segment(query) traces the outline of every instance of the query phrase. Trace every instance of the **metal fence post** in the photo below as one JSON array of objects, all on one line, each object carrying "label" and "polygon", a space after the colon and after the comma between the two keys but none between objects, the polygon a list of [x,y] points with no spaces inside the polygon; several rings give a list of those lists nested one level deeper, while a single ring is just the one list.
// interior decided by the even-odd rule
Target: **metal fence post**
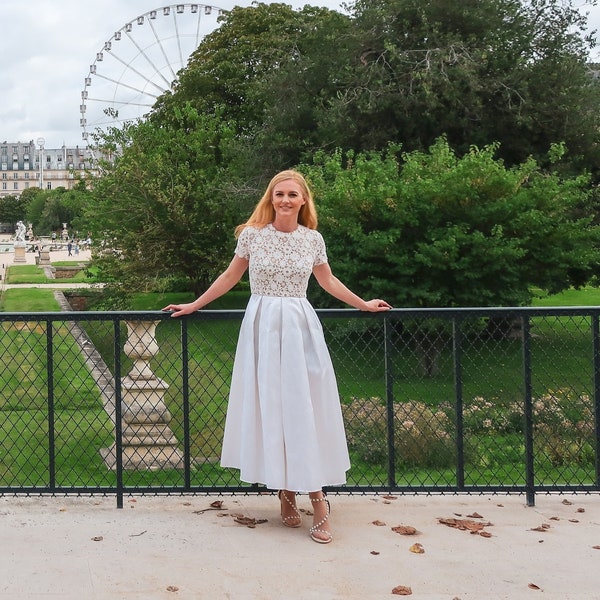
[{"label": "metal fence post", "polygon": [[525,421],[524,425],[525,463],[525,486],[527,506],[535,506],[534,454],[533,439],[533,418],[532,395],[531,367],[530,328],[530,319],[526,314],[521,317],[522,323],[522,350],[523,362],[524,404],[524,417]]},{"label": "metal fence post", "polygon": [[396,483],[395,470],[395,437],[394,400],[394,387],[393,362],[391,357],[392,343],[392,327],[389,319],[386,315],[383,320],[384,324],[384,355],[385,369],[386,391],[387,429],[388,463],[388,483],[391,487],[395,487]]},{"label": "metal fence post", "polygon": [[458,319],[453,319],[453,346],[454,368],[455,396],[456,424],[456,439],[457,461],[456,465],[457,471],[457,487],[464,490],[465,479],[464,440],[463,396],[462,375],[462,334],[461,321]]}]

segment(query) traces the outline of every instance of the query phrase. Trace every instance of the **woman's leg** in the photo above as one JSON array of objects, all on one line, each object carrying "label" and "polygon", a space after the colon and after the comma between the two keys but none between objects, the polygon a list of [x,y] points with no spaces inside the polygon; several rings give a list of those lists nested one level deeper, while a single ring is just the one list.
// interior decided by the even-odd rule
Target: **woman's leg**
[{"label": "woman's leg", "polygon": [[325,497],[325,492],[319,491],[309,493],[313,511],[313,524],[310,530],[311,538],[316,542],[324,544],[332,541],[333,537],[331,531],[329,519],[330,511],[329,501]]},{"label": "woman's leg", "polygon": [[288,490],[280,490],[278,494],[281,504],[281,517],[284,525],[293,528],[301,527],[302,520],[300,512],[298,510],[296,503],[296,493]]}]

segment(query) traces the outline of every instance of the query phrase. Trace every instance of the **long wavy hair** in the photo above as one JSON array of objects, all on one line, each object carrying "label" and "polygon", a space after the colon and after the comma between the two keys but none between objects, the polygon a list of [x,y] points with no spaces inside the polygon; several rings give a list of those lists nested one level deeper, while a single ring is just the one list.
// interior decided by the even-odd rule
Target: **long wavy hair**
[{"label": "long wavy hair", "polygon": [[300,185],[305,202],[302,206],[298,214],[298,223],[310,229],[316,229],[318,222],[317,214],[312,193],[303,175],[294,170],[285,170],[275,175],[270,181],[264,194],[256,206],[252,214],[246,222],[237,226],[235,230],[236,237],[238,237],[242,230],[250,226],[261,228],[274,221],[276,214],[272,203],[274,187],[280,182],[291,179]]}]

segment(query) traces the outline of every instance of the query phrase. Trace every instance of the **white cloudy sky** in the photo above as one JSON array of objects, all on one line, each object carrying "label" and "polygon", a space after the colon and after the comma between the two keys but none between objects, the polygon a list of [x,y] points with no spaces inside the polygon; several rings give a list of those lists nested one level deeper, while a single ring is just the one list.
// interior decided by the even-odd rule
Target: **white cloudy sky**
[{"label": "white cloudy sky", "polygon": [[[81,136],[80,117],[81,93],[91,65],[107,41],[128,22],[135,21],[138,16],[174,3],[144,0],[26,0],[0,0],[1,43],[4,51],[0,66],[0,141],[25,142],[44,136],[47,148],[56,148],[64,145],[86,145]],[[281,0],[295,8],[310,4],[340,10],[344,0]],[[600,30],[600,7],[590,7],[585,0],[574,0],[584,11],[590,11],[590,25]],[[218,0],[205,3],[227,10],[235,5],[249,6],[252,0]]]}]

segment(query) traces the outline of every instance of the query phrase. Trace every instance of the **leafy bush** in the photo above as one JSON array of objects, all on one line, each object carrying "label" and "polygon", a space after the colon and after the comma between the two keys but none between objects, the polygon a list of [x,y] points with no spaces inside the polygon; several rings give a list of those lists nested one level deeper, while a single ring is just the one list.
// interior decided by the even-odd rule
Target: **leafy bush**
[{"label": "leafy bush", "polygon": [[[395,404],[393,411],[395,456],[398,463],[407,467],[423,467],[446,468],[454,464],[456,459],[455,445],[453,439],[454,425],[443,411],[433,409],[421,402],[409,401]],[[342,406],[345,420],[349,447],[364,461],[371,464],[385,464],[388,455],[387,440],[387,409],[378,397],[370,398],[354,398],[350,404]]]}]

